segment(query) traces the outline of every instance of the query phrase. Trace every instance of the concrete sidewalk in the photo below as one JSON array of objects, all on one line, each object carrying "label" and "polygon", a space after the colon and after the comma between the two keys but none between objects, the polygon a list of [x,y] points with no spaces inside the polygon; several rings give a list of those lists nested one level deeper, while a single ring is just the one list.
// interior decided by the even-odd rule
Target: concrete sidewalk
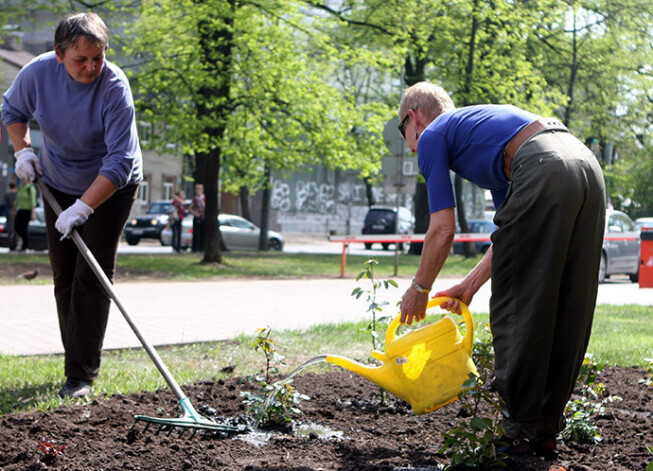
[{"label": "concrete sidewalk", "polygon": [[[118,283],[114,288],[122,304],[144,337],[154,346],[229,339],[241,333],[252,334],[258,328],[268,326],[275,330],[307,327],[318,324],[369,319],[365,297],[357,300],[349,294],[357,287],[370,289],[369,281],[363,280],[357,283],[353,277],[344,279],[282,280],[240,280],[230,281]],[[52,285],[15,285],[0,287],[2,306],[0,313],[0,354],[41,354],[62,352]],[[653,305],[653,289],[639,289],[637,284],[617,280],[600,286],[598,303]],[[113,302],[104,347],[110,349],[141,346],[139,341]],[[390,302],[383,312],[389,314],[398,312],[395,305],[409,285],[409,279],[397,279],[400,288],[379,291],[378,300]],[[477,294],[470,306],[472,313],[489,312],[490,283],[486,283]],[[433,292],[447,288],[460,280],[441,278],[436,281]]]},{"label": "concrete sidewalk", "polygon": [[[369,290],[369,281],[356,283],[354,278],[347,279],[293,280],[256,280],[177,282],[149,282],[117,283],[114,288],[122,304],[144,337],[153,345],[164,345],[228,339],[242,333],[253,334],[257,328],[269,326],[275,330],[308,327],[316,324],[369,319],[365,297],[357,300],[350,294],[356,286]],[[0,298],[3,302],[0,318],[0,352],[11,354],[33,354],[63,352],[59,331],[52,285],[0,286]],[[108,349],[140,346],[139,341],[113,302],[103,348]],[[385,308],[386,313],[396,312],[395,305],[407,287],[409,280],[398,280],[400,289],[380,290],[378,298],[392,303]]]}]

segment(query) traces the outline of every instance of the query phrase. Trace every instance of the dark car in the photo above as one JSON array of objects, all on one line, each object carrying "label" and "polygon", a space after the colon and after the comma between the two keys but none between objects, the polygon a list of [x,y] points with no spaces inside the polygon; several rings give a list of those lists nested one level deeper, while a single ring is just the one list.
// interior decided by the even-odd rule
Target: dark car
[{"label": "dark car", "polygon": [[[491,220],[475,220],[477,219],[467,221],[469,233],[478,234],[492,234],[497,227]],[[491,245],[491,241],[477,241],[473,242],[477,253],[485,254]],[[453,253],[465,255],[464,248],[464,242],[453,242]]]},{"label": "dark car", "polygon": [[[36,207],[34,210],[34,219],[29,222],[28,227],[28,234],[30,242],[30,249],[39,251],[43,250],[47,250],[47,241],[44,212],[43,207]],[[12,250],[19,248],[21,243],[20,238],[16,233],[11,231],[7,224],[7,220],[4,216],[0,216],[0,247],[10,248]]]},{"label": "dark car", "polygon": [[601,261],[599,273],[599,282],[602,283],[613,274],[627,274],[632,282],[639,282],[640,232],[634,221],[622,211],[608,210],[606,216],[605,238],[603,243]]},{"label": "dark car", "polygon": [[[365,217],[362,230],[362,235],[391,234],[412,234],[414,230],[415,219],[410,211],[404,207],[394,207],[372,206],[368,211]],[[371,249],[374,243],[366,242],[365,249]],[[385,242],[381,244],[383,249],[387,250],[390,244]],[[399,243],[398,249],[403,251],[403,243]]]},{"label": "dark car", "polygon": [[[126,242],[130,245],[137,245],[143,239],[149,239],[160,240],[160,236],[161,232],[168,223],[169,215],[175,210],[171,200],[163,200],[151,203],[145,215],[132,218],[127,222],[124,232]],[[187,209],[191,201],[187,201],[186,205]]]},{"label": "dark car", "polygon": [[11,248],[15,248],[16,241],[15,238],[15,234],[11,231],[6,217],[4,216],[0,216],[0,247]]}]

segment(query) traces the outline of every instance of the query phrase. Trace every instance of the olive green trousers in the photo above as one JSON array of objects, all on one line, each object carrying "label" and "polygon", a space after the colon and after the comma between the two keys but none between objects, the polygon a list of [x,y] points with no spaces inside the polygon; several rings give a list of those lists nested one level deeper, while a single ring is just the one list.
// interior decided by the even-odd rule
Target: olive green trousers
[{"label": "olive green trousers", "polygon": [[495,385],[509,414],[504,423],[507,437],[554,437],[564,426],[564,408],[570,397],[582,364],[590,336],[598,286],[598,274],[605,222],[606,198],[604,180],[599,163],[593,153],[571,134],[560,131],[545,131],[525,143],[515,155],[511,166],[512,180],[505,202],[497,209],[494,221],[498,228],[493,234],[492,293],[490,304],[490,321],[495,352]]}]

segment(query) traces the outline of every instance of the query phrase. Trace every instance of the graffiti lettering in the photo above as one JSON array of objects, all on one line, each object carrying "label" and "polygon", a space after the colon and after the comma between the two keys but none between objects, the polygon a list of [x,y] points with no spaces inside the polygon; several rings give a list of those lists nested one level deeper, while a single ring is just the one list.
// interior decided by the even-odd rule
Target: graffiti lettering
[{"label": "graffiti lettering", "polygon": [[278,180],[274,180],[270,203],[271,208],[276,210],[283,211],[289,211],[291,208],[290,191],[290,187],[288,184]]},{"label": "graffiti lettering", "polygon": [[335,209],[335,203],[333,199],[334,193],[334,189],[332,185],[326,184],[319,185],[314,182],[297,181],[295,189],[296,210],[326,214],[334,213]]}]

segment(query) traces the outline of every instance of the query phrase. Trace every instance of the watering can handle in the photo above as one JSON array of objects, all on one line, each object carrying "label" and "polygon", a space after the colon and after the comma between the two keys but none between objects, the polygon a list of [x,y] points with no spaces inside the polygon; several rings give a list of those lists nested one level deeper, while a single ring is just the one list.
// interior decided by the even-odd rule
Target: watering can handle
[{"label": "watering can handle", "polygon": [[[462,313],[465,319],[466,331],[465,336],[463,339],[463,345],[467,352],[471,354],[473,341],[473,319],[470,311],[467,305],[462,302],[463,301],[458,300],[461,308]],[[385,339],[385,344],[387,345],[395,339],[396,332],[400,325],[400,314],[392,320],[387,329]],[[430,299],[426,309],[436,306],[438,306],[442,303],[451,299],[450,297],[443,296]]]}]

